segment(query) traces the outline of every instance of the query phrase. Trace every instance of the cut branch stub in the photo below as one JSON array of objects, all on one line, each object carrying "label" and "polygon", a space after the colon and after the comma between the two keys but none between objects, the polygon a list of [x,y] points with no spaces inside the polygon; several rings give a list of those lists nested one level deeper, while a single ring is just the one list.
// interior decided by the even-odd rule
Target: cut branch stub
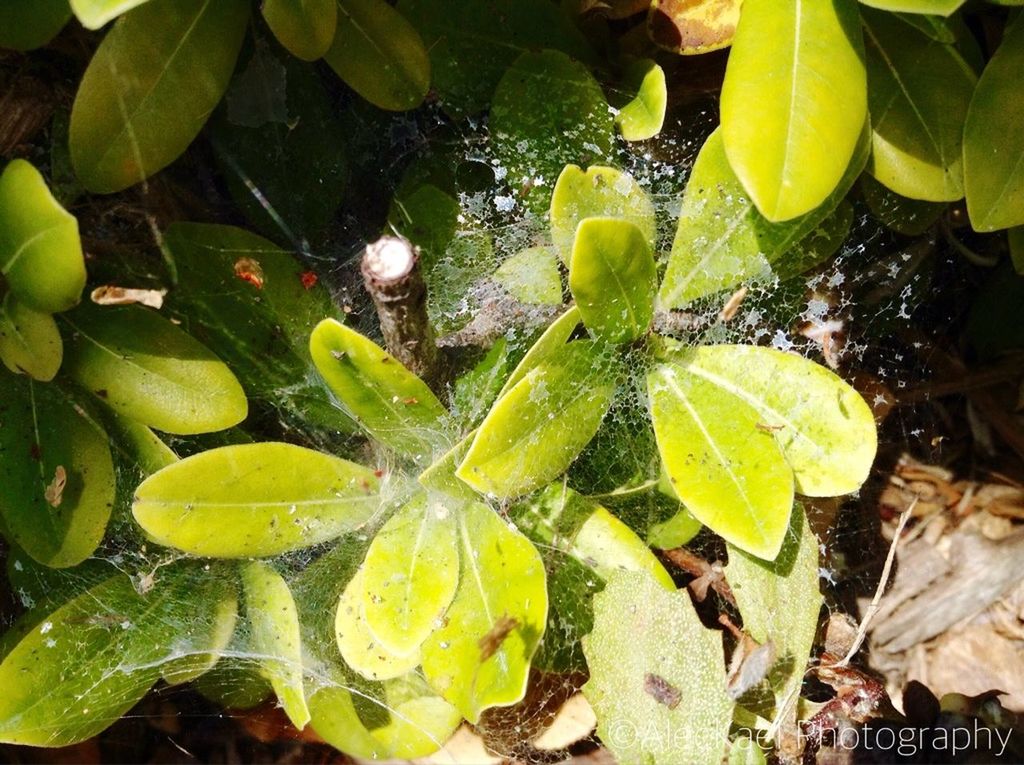
[{"label": "cut branch stub", "polygon": [[373,300],[380,322],[383,337],[387,350],[412,371],[430,384],[435,383],[438,364],[438,352],[434,332],[428,317],[426,305],[426,288],[419,265],[419,254],[409,241],[400,237],[386,236],[367,246],[362,260],[361,269],[365,285]]}]

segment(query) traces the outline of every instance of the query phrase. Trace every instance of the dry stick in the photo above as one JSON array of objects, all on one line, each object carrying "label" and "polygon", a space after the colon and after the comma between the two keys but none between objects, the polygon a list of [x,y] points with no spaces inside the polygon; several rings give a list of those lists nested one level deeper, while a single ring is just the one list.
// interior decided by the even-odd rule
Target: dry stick
[{"label": "dry stick", "polygon": [[413,372],[429,383],[435,382],[438,370],[438,351],[433,329],[429,320],[426,307],[427,292],[420,268],[418,252],[409,241],[400,237],[386,236],[367,246],[361,264],[365,287],[373,300],[380,322],[382,334],[388,351]]},{"label": "dry stick", "polygon": [[867,609],[856,634],[855,639],[845,657],[832,666],[837,667],[846,667],[858,651],[866,638],[868,628],[872,619],[879,609],[881,600],[888,582],[898,545],[900,541],[902,532],[909,518],[919,501],[919,497],[915,497],[909,506],[900,516],[889,551],[884,564],[881,577],[871,602]]}]

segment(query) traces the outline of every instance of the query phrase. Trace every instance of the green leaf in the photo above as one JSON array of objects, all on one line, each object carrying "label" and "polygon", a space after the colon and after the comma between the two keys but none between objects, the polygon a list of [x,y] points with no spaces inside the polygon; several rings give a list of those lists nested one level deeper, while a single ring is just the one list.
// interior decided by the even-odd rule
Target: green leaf
[{"label": "green leaf", "polygon": [[395,654],[406,655],[416,651],[443,616],[455,595],[459,565],[455,508],[457,504],[430,500],[422,493],[405,505],[379,531],[370,546],[362,568],[363,586],[363,611],[368,627],[385,649]]},{"label": "green leaf", "polygon": [[423,670],[430,684],[472,723],[477,723],[484,709],[514,704],[525,695],[531,659],[543,634],[548,607],[545,572],[540,556],[529,540],[509,527],[493,510],[480,503],[469,503],[460,510],[458,532],[461,561],[458,590],[441,627],[433,632],[422,647]]},{"label": "green leaf", "polygon": [[887,227],[899,233],[909,236],[920,236],[933,226],[947,208],[947,202],[931,202],[906,198],[892,191],[868,174],[864,174],[860,179],[860,188],[863,197],[873,215]]},{"label": "green leaf", "polygon": [[582,689],[598,718],[598,735],[619,762],[683,763],[719,763],[724,752],[734,705],[725,691],[726,672],[723,659],[721,633],[703,627],[685,591],[668,591],[645,572],[614,572],[604,590],[594,597],[595,626],[593,632],[582,640],[591,678]]},{"label": "green leaf", "polygon": [[895,14],[900,20],[913,26],[929,37],[939,42],[947,44],[956,44],[958,36],[956,28],[951,20],[941,16],[912,13]]},{"label": "green leaf", "polygon": [[115,475],[106,433],[86,415],[84,410],[60,388],[53,384],[41,384],[4,374],[2,382],[4,394],[0,410],[0,518],[10,540],[20,546],[35,560],[52,567],[72,567],[90,556],[102,540],[115,498]]},{"label": "green leaf", "polygon": [[274,35],[287,50],[299,58],[308,61],[313,61],[324,56],[331,46],[337,26],[337,9],[336,0],[265,0],[262,7],[263,16]]},{"label": "green leaf", "polygon": [[333,43],[323,58],[346,84],[374,105],[386,110],[399,111],[411,109],[423,102],[430,85],[430,59],[418,33],[399,12],[383,0],[337,0],[337,29]]},{"label": "green leaf", "polygon": [[1019,226],[1008,230],[1008,244],[1010,255],[1015,271],[1019,274],[1024,274],[1024,226]]},{"label": "green leaf", "polygon": [[460,432],[475,428],[483,418],[496,399],[509,373],[511,364],[509,341],[503,336],[498,339],[484,357],[469,371],[460,376],[456,381],[452,401],[453,414],[461,426]]},{"label": "green leaf", "polygon": [[785,269],[786,256],[820,225],[836,208],[863,169],[870,149],[869,133],[866,124],[858,149],[839,184],[821,206],[801,217],[782,223],[773,223],[765,219],[755,208],[729,165],[720,131],[716,131],[708,137],[695,162],[684,194],[678,227],[658,299],[664,308],[682,308],[694,300],[735,286],[745,280],[772,275],[772,268]]},{"label": "green leaf", "polygon": [[250,662],[225,656],[212,669],[198,678],[193,687],[203,696],[219,706],[229,710],[246,710],[254,708],[266,701],[273,693],[271,686],[255,669]]},{"label": "green leaf", "polygon": [[189,636],[190,650],[184,655],[172,659],[161,667],[161,679],[169,685],[179,685],[191,682],[202,676],[215,666],[233,638],[238,615],[238,596],[236,582],[233,576],[223,580],[216,594],[204,605],[209,611],[203,615],[209,618],[199,619]]},{"label": "green leaf", "polygon": [[780,281],[796,277],[829,260],[842,246],[848,237],[852,226],[854,215],[853,205],[844,198],[836,208],[790,250],[788,254],[775,262],[773,269],[774,274]]},{"label": "green leaf", "polygon": [[654,314],[654,301],[657,290],[657,271],[653,254],[642,231],[628,220],[613,218],[587,218],[580,222],[577,230],[569,272],[569,286],[587,328],[597,339],[612,343],[625,343],[641,338],[647,331]]},{"label": "green leaf", "polygon": [[766,559],[774,559],[783,541],[793,501],[793,476],[780,448],[772,434],[758,429],[762,416],[744,400],[721,386],[689,373],[683,364],[663,364],[657,365],[648,375],[651,414],[659,450],[673,489],[694,516],[713,531],[739,547]]},{"label": "green leaf", "polygon": [[417,478],[419,484],[430,492],[437,492],[448,498],[453,498],[473,501],[478,499],[478,494],[456,476],[457,471],[477,433],[477,429],[473,429],[448,451],[423,470]]},{"label": "green leaf", "polygon": [[623,105],[615,116],[615,122],[623,138],[628,141],[642,141],[652,138],[660,133],[665,119],[668,97],[664,70],[655,62],[647,58],[632,63],[626,69],[623,76],[625,86],[632,95],[631,99]]},{"label": "green leaf", "polygon": [[446,411],[424,382],[414,375],[392,356],[364,336],[332,319],[326,319],[316,326],[310,338],[310,350],[314,363],[327,384],[354,418],[377,440],[392,449],[415,459],[430,459],[446,442]]},{"label": "green leaf", "polygon": [[741,735],[731,741],[727,765],[767,765],[768,761],[764,750],[750,737],[746,735]]},{"label": "green leaf", "polygon": [[156,312],[140,306],[105,307],[84,305],[61,318],[72,331],[68,340],[66,365],[69,375],[120,413],[161,431],[180,434],[195,434],[225,429],[241,422],[247,416],[247,400],[239,382],[225,364],[208,349]]},{"label": "green leaf", "polygon": [[398,9],[421,34],[430,56],[434,85],[445,107],[457,113],[480,112],[487,108],[501,77],[522,53],[544,49],[559,50],[581,61],[589,62],[594,57],[587,42],[563,8],[546,0],[490,0],[485,5],[477,0],[399,0]]},{"label": "green leaf", "polygon": [[226,558],[263,557],[318,544],[362,526],[378,508],[378,482],[372,470],[329,455],[285,443],[259,443],[223,447],[206,451],[172,464],[147,479],[137,488],[132,509],[135,519],[156,543],[174,547],[194,555]]},{"label": "green leaf", "polygon": [[932,14],[942,16],[949,16],[963,4],[966,0],[860,0],[861,4],[882,10],[920,14]]},{"label": "green leaf", "polygon": [[481,425],[456,475],[477,491],[505,499],[526,493],[549,482],[563,472],[595,434],[610,404],[616,386],[615,368],[607,357],[608,349],[592,341],[581,340],[564,345],[556,359],[541,362],[497,401]]},{"label": "green leaf", "polygon": [[655,0],[650,5],[647,23],[648,32],[652,40],[662,47],[684,55],[702,54],[723,48],[731,44],[740,18],[741,0],[702,0],[680,3],[669,0]]},{"label": "green leaf", "polygon": [[823,599],[819,589],[818,540],[808,524],[802,507],[798,505],[792,514],[790,527],[780,553],[774,561],[768,562],[752,556],[740,549],[729,546],[725,576],[734,595],[743,621],[743,629],[758,643],[773,642],[776,653],[776,664],[769,674],[769,680],[776,697],[776,715],[796,723],[796,703],[813,646]]},{"label": "green leaf", "polygon": [[387,649],[370,629],[365,616],[364,596],[366,592],[363,573],[364,569],[360,568],[343,591],[338,602],[335,618],[335,635],[340,654],[348,666],[360,675],[370,680],[385,680],[399,677],[413,670],[421,662],[418,643],[409,653],[397,654]]},{"label": "green leaf", "polygon": [[569,164],[561,171],[552,193],[550,209],[552,240],[562,259],[567,265],[571,259],[578,226],[584,219],[592,217],[612,217],[624,219],[638,226],[651,249],[656,245],[656,218],[654,206],[648,194],[629,174],[611,167],[591,166],[584,172],[579,166]]},{"label": "green leaf", "polygon": [[94,193],[112,193],[126,188],[158,172],[179,157],[198,134],[226,90],[247,26],[250,4],[244,0],[151,0],[120,19],[106,36],[89,64],[76,96],[71,118],[70,143],[72,162],[82,185]]},{"label": "green leaf", "polygon": [[253,651],[260,657],[261,671],[271,683],[281,705],[295,727],[301,731],[311,719],[304,693],[300,628],[296,606],[287,583],[277,572],[265,563],[254,561],[242,566],[240,571],[245,592],[246,608],[251,628],[250,644]]},{"label": "green leaf", "polygon": [[26,374],[36,380],[47,382],[53,379],[60,367],[63,356],[63,346],[56,323],[50,314],[37,311],[19,301],[13,293],[8,293],[0,306],[0,359],[10,371],[20,374]]},{"label": "green leaf", "polygon": [[968,212],[973,228],[978,231],[991,231],[1024,224],[1024,137],[1020,128],[1024,115],[1024,89],[1020,75],[1024,62],[1024,24],[1019,19],[1005,31],[1003,40],[985,69],[970,104],[964,131],[964,173]]},{"label": "green leaf", "polygon": [[178,564],[161,568],[153,589],[141,595],[127,576],[119,574],[95,586],[52,613],[8,654],[0,666],[0,742],[57,748],[81,741],[99,733],[135,705],[159,676],[166,663],[206,649],[193,641],[197,634],[203,644],[209,622],[215,619],[224,581],[207,567]]},{"label": "green leaf", "polygon": [[722,135],[730,164],[761,213],[770,221],[785,221],[807,213],[822,204],[839,183],[852,159],[867,115],[867,88],[863,49],[855,0],[832,0],[812,3],[745,0],[729,59],[721,96]]},{"label": "green leaf", "polygon": [[147,0],[70,0],[71,7],[75,15],[85,28],[95,30],[130,10],[149,1]]},{"label": "green leaf", "polygon": [[894,15],[865,9],[862,13],[868,65],[869,103],[872,125],[872,155],[866,170],[892,191],[907,197],[932,201],[953,201],[963,196],[962,140],[964,122],[977,77],[953,46],[938,42]]},{"label": "green leaf", "polygon": [[0,4],[0,47],[23,51],[39,48],[51,41],[61,30],[70,18],[72,14],[67,0],[7,0]]},{"label": "green leaf", "polygon": [[562,304],[562,283],[555,253],[548,247],[531,247],[521,251],[503,262],[494,275],[495,280],[517,300],[525,304],[558,305]]},{"label": "green leaf", "polygon": [[52,195],[41,175],[31,164],[23,160],[15,160],[8,164],[0,178],[0,273],[6,280],[12,292],[29,307],[49,313],[67,310],[77,304],[86,281],[85,267],[76,219],[63,208]]},{"label": "green leaf", "polygon": [[513,371],[499,393],[499,397],[506,393],[542,362],[557,358],[563,348],[581,321],[579,309],[575,306],[571,306],[551,323],[534,343]]},{"label": "green leaf", "polygon": [[503,76],[495,91],[490,114],[490,128],[493,153],[507,171],[507,181],[528,208],[539,214],[547,208],[547,188],[567,164],[591,165],[607,159],[611,155],[614,139],[614,123],[600,86],[585,66],[554,50],[524,53]]},{"label": "green leaf", "polygon": [[121,415],[109,407],[103,405],[101,414],[104,426],[111,436],[111,442],[121,453],[126,455],[142,472],[146,476],[151,475],[163,468],[178,461],[176,453],[161,440],[151,429],[135,420]]},{"label": "green leaf", "polygon": [[688,511],[680,505],[680,509],[668,520],[654,524],[648,529],[646,541],[652,547],[665,550],[685,545],[691,541],[704,526]]},{"label": "green leaf", "polygon": [[[339,408],[313,367],[309,349],[309,333],[324,316],[340,315],[322,284],[308,284],[310,274],[292,254],[249,232],[229,226],[175,222],[164,233],[165,252],[177,275],[178,288],[170,294],[166,308],[232,368],[250,399],[259,400],[297,420],[345,432],[353,430],[351,419]],[[262,275],[262,287],[242,279],[235,270],[240,267],[258,270]]]},{"label": "green leaf", "polygon": [[722,345],[703,347],[683,352],[675,358],[685,366],[686,372],[718,387],[723,395],[736,397],[758,412],[760,424],[768,428],[794,473],[797,491],[807,496],[835,496],[857,491],[867,478],[877,450],[876,429],[871,409],[857,391],[828,369],[801,356],[763,347]]},{"label": "green leaf", "polygon": [[[342,687],[330,686],[319,690],[310,700],[313,728],[328,743],[349,755],[365,759],[386,760],[420,758],[436,752],[451,736],[463,718],[452,705],[433,694],[423,679],[413,673],[384,683],[384,699],[379,702],[358,695]],[[371,727],[368,718],[378,724]]]}]

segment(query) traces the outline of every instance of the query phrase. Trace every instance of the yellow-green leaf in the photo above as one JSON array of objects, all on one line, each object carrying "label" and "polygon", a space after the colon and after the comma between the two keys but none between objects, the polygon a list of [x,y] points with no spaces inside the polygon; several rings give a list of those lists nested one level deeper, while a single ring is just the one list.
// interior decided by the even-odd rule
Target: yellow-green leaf
[{"label": "yellow-green leaf", "polygon": [[968,213],[973,227],[976,231],[991,231],[1024,224],[1024,132],[1020,129],[1024,121],[1024,82],[1020,73],[1024,70],[1024,24],[1018,19],[1006,31],[1002,42],[985,69],[971,101],[964,130],[964,172]]},{"label": "yellow-green leaf", "polygon": [[428,460],[448,446],[447,426],[447,412],[427,385],[392,356],[366,337],[332,319],[326,319],[315,328],[310,338],[310,352],[318,370],[331,389],[350,413],[374,438],[390,448],[421,461]]},{"label": "yellow-green leaf", "polygon": [[419,644],[410,652],[400,655],[389,651],[370,630],[365,618],[363,569],[359,568],[340,596],[335,615],[335,635],[338,648],[347,665],[360,675],[370,680],[384,680],[399,677],[413,670],[420,662]]},{"label": "yellow-green leaf", "polygon": [[8,293],[0,306],[0,359],[8,369],[15,373],[26,374],[36,380],[47,382],[53,379],[60,367],[63,356],[63,345],[56,323],[50,314],[37,311],[19,301],[13,293]]},{"label": "yellow-green leaf", "polygon": [[201,556],[232,558],[270,556],[324,542],[362,526],[378,510],[378,482],[371,469],[329,455],[285,443],[262,443],[228,446],[206,451],[172,464],[146,479],[136,490],[132,511],[136,520],[155,542]]},{"label": "yellow-green leaf", "polygon": [[634,224],[623,218],[594,218],[582,219],[577,229],[569,273],[569,285],[585,325],[595,337],[606,342],[623,343],[638,339],[646,333],[654,314],[654,300],[657,289],[657,271],[654,257],[643,232]]},{"label": "yellow-green leaf", "polygon": [[611,217],[624,219],[638,226],[653,251],[656,237],[656,218],[654,206],[648,194],[628,173],[611,167],[595,165],[584,171],[578,166],[569,164],[561,171],[552,193],[550,211],[552,240],[563,261],[568,265],[572,256],[574,242],[578,226],[584,219],[592,217]]},{"label": "yellow-green leaf", "polygon": [[282,576],[265,563],[254,561],[243,565],[240,572],[245,592],[247,614],[251,630],[250,642],[252,650],[260,657],[261,672],[271,683],[281,705],[296,728],[302,730],[311,718],[305,699],[300,629],[297,610],[290,589]]},{"label": "yellow-green leaf", "polygon": [[739,26],[731,50],[721,97],[722,134],[730,164],[760,212],[770,221],[786,221],[817,208],[833,192],[849,165],[867,116],[867,84],[856,0],[824,0],[813,2],[780,2],[776,0],[744,0]]},{"label": "yellow-green leaf", "polygon": [[726,693],[726,679],[721,632],[704,627],[686,592],[669,591],[644,572],[621,571],[613,573],[605,589],[594,597],[595,627],[582,641],[591,678],[582,689],[598,718],[598,735],[620,763],[721,763],[727,741],[733,705]]},{"label": "yellow-green leaf", "polygon": [[481,425],[456,475],[477,491],[505,499],[523,494],[545,484],[563,472],[595,434],[609,406],[616,386],[615,369],[608,357],[610,349],[593,341],[579,340],[565,345],[557,357],[536,366],[497,401]]},{"label": "yellow-green leaf", "polygon": [[115,499],[115,476],[107,435],[66,392],[55,384],[42,384],[0,372],[3,396],[0,406],[0,518],[7,536],[36,560],[51,567],[70,567],[82,562],[94,552],[102,539]]},{"label": "yellow-green leaf", "polygon": [[647,23],[651,39],[661,47],[685,55],[701,54],[723,48],[731,44],[740,18],[742,0],[658,0],[654,0],[650,6]]},{"label": "yellow-green leaf", "polygon": [[337,29],[332,45],[323,57],[338,76],[363,97],[382,109],[400,111],[415,108],[424,100],[430,86],[430,59],[418,33],[397,10],[383,0],[337,0]]},{"label": "yellow-green leaf", "polygon": [[531,660],[543,633],[548,607],[545,572],[540,556],[530,541],[513,529],[485,504],[469,503],[460,510],[458,528],[460,557],[459,586],[442,626],[433,632],[422,647],[423,670],[432,687],[451,703],[472,723],[478,722],[483,711],[489,708],[514,704],[525,695]]},{"label": "yellow-green leaf", "polygon": [[262,12],[265,20],[279,42],[291,53],[301,59],[308,61],[313,61],[325,55],[330,48],[335,36],[338,10],[336,0],[265,0],[262,6]]},{"label": "yellow-green leaf", "polygon": [[370,631],[389,652],[404,656],[416,651],[443,616],[454,596],[458,582],[459,558],[456,534],[456,513],[460,502],[429,498],[421,494],[405,505],[378,532],[368,550],[362,569],[362,598],[363,612]]},{"label": "yellow-green leaf", "polygon": [[904,197],[938,202],[956,200],[963,196],[962,140],[964,122],[977,77],[954,47],[937,41],[893,14],[865,9],[862,14],[868,66],[869,104],[872,126],[872,155],[866,169],[882,184]]},{"label": "yellow-green leaf", "polygon": [[68,336],[66,366],[71,377],[101,398],[116,411],[161,431],[179,434],[191,434],[217,431],[236,425],[247,416],[248,407],[245,395],[238,381],[226,365],[204,346],[155,311],[139,306],[103,307],[85,305],[61,317],[71,331]]},{"label": "yellow-green leaf", "polygon": [[77,222],[54,198],[41,175],[31,164],[23,160],[15,160],[8,164],[0,178],[0,274],[6,279],[11,290],[23,302],[35,310],[51,313],[67,310],[78,303],[87,278]]},{"label": "yellow-green leaf", "polygon": [[247,26],[250,4],[244,0],[150,0],[118,20],[95,53],[79,87],[71,115],[70,134],[71,159],[81,184],[94,193],[117,192],[141,181],[167,166],[181,155],[197,135],[226,90]]},{"label": "yellow-green leaf", "polygon": [[505,260],[494,274],[495,280],[515,298],[524,304],[560,305],[562,301],[562,283],[554,251],[548,247],[530,247]]},{"label": "yellow-green leaf", "polygon": [[88,29],[98,29],[110,21],[132,9],[149,1],[147,0],[70,0],[71,8],[78,20]]},{"label": "yellow-green leaf", "polygon": [[544,361],[557,357],[561,348],[565,345],[581,321],[579,309],[575,306],[571,306],[550,324],[530,348],[510,375],[499,394],[499,398],[509,391],[512,387],[525,377],[528,372]]},{"label": "yellow-green leaf", "polygon": [[966,0],[859,0],[863,4],[875,8],[888,11],[922,14],[932,14],[942,16],[949,16],[963,4]]},{"label": "yellow-green leaf", "polygon": [[621,107],[615,117],[615,121],[623,138],[628,141],[640,141],[652,138],[660,133],[665,119],[668,98],[665,73],[657,63],[647,58],[631,63],[626,69],[623,76],[624,86],[631,95],[630,100]]}]

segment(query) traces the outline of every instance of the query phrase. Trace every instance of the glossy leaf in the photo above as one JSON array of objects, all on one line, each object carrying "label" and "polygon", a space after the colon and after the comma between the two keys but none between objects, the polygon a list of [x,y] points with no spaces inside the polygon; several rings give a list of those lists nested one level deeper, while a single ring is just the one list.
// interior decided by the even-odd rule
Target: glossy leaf
[{"label": "glossy leaf", "polygon": [[616,385],[614,368],[604,356],[606,349],[592,341],[575,341],[562,348],[556,360],[542,362],[528,373],[496,402],[482,424],[456,474],[463,481],[478,491],[504,499],[523,494],[548,482],[563,472],[595,434],[610,404]]},{"label": "glossy leaf", "polygon": [[720,345],[703,347],[680,353],[676,358],[685,364],[686,372],[720,388],[723,395],[734,395],[759,413],[761,424],[769,429],[794,473],[797,491],[807,496],[835,496],[857,491],[867,478],[877,449],[876,428],[871,410],[859,393],[828,369],[800,356],[764,347]]},{"label": "glossy leaf", "polygon": [[869,104],[872,126],[872,155],[867,168],[874,177],[893,191],[906,197],[931,201],[953,201],[963,196],[962,139],[964,121],[977,78],[955,48],[937,41],[891,14],[865,9],[862,13],[868,65]]},{"label": "glossy leaf", "polygon": [[582,641],[591,677],[582,690],[598,718],[598,735],[619,762],[661,762],[720,763],[726,744],[733,706],[726,693],[721,632],[704,628],[685,591],[668,591],[647,573],[622,571],[613,573],[605,589],[594,598],[595,627]]},{"label": "glossy leaf", "polygon": [[258,443],[215,448],[174,463],[145,480],[137,489],[132,510],[136,520],[155,542],[201,556],[231,558],[268,556],[321,543],[359,527],[376,513],[378,482],[371,469],[315,451],[284,443]]},{"label": "glossy leaf", "polygon": [[198,134],[225,91],[246,31],[249,11],[247,0],[150,0],[118,21],[97,49],[81,82],[72,112],[70,130],[71,157],[78,178],[88,190],[97,193],[114,193],[145,179],[177,159]]},{"label": "glossy leaf", "polygon": [[540,556],[530,542],[518,532],[512,530],[491,508],[479,503],[469,503],[459,513],[460,574],[458,590],[441,627],[433,632],[422,647],[423,670],[430,684],[472,723],[476,723],[485,709],[513,704],[525,695],[531,659],[542,636],[548,608],[545,571]]},{"label": "glossy leaf", "polygon": [[958,9],[966,0],[859,0],[862,4],[883,10],[919,14],[932,14],[942,16],[948,16]]},{"label": "glossy leaf", "polygon": [[334,320],[328,319],[318,324],[310,337],[310,352],[318,370],[331,389],[350,413],[374,438],[390,448],[414,458],[429,458],[444,444],[447,412],[425,383],[408,370],[393,357],[366,337]]},{"label": "glossy leaf", "polygon": [[582,220],[592,217],[623,218],[639,227],[650,248],[654,250],[656,237],[656,218],[654,206],[648,194],[629,174],[611,167],[595,165],[584,171],[578,166],[569,164],[561,171],[552,193],[550,211],[552,240],[563,261],[568,265],[572,256],[577,229]]},{"label": "glossy leaf", "polygon": [[601,88],[585,66],[556,50],[524,53],[503,76],[495,91],[490,114],[490,127],[493,152],[507,172],[506,179],[520,200],[531,210],[540,213],[547,209],[549,186],[567,164],[589,165],[603,161],[611,154],[614,138],[613,120]]},{"label": "glossy leaf", "polygon": [[179,685],[191,682],[204,675],[217,664],[233,638],[238,615],[238,592],[234,577],[224,576],[215,594],[208,595],[208,600],[189,635],[189,650],[182,655],[171,659],[161,666],[161,679],[169,685]]},{"label": "glossy leaf", "polygon": [[245,593],[246,609],[251,629],[250,643],[253,651],[260,657],[261,671],[271,683],[281,705],[295,727],[301,731],[311,718],[304,695],[303,666],[299,620],[294,600],[286,582],[277,572],[265,563],[254,561],[243,565],[240,571]]},{"label": "glossy leaf", "polygon": [[883,185],[868,174],[863,174],[859,183],[862,196],[873,214],[888,228],[908,236],[919,236],[934,225],[948,206],[946,203],[910,199],[897,194]]},{"label": "glossy leaf", "polygon": [[71,377],[97,395],[118,412],[159,430],[180,434],[204,433],[228,428],[241,422],[247,416],[247,401],[239,382],[225,364],[204,346],[156,312],[139,306],[104,307],[85,305],[61,318],[69,329],[66,366]]},{"label": "glossy leaf", "polygon": [[384,683],[384,698],[380,701],[366,699],[342,687],[328,686],[317,692],[310,701],[313,728],[329,744],[352,756],[370,760],[388,760],[426,757],[441,748],[462,721],[462,717],[452,705],[435,695],[418,675],[410,674]]},{"label": "glossy leaf", "polygon": [[401,655],[389,651],[370,630],[365,617],[364,598],[365,587],[362,568],[358,570],[340,596],[335,616],[335,635],[339,651],[348,666],[360,675],[370,680],[384,680],[399,677],[413,670],[420,662],[419,645],[407,654]]},{"label": "glossy leaf", "polygon": [[72,15],[67,0],[7,0],[0,4],[0,48],[7,48],[22,51],[38,48],[50,42],[61,30]]},{"label": "glossy leaf", "polygon": [[689,373],[682,364],[658,364],[647,376],[652,420],[664,466],[674,489],[691,514],[713,531],[742,549],[769,560],[776,556],[785,536],[793,500],[793,476],[772,433],[757,429],[762,416],[742,398],[703,378]]},{"label": "glossy leaf", "polygon": [[527,375],[527,373],[545,361],[556,359],[581,321],[579,309],[575,306],[571,306],[551,323],[529,349],[512,372],[499,393],[499,397],[506,393]]},{"label": "glossy leaf", "polygon": [[279,42],[291,53],[301,59],[308,61],[313,61],[324,56],[331,46],[337,26],[337,7],[336,0],[265,0],[262,6],[262,12],[265,20]]},{"label": "glossy leaf", "polygon": [[781,280],[788,280],[807,272],[832,258],[849,237],[854,217],[854,206],[844,198],[838,206],[792,248],[787,255],[777,261],[772,269],[775,276]]},{"label": "glossy leaf", "polygon": [[772,275],[774,270],[784,270],[788,254],[829,216],[860,174],[867,160],[870,147],[869,134],[865,128],[857,151],[840,183],[821,206],[801,217],[782,223],[773,223],[765,219],[755,208],[729,165],[720,131],[714,132],[706,141],[694,165],[684,194],[678,227],[658,298],[664,308],[682,308],[694,300],[734,286],[746,280]]},{"label": "glossy leaf", "polygon": [[655,0],[651,3],[648,18],[648,29],[651,39],[660,46],[684,55],[700,54],[724,48],[732,43],[740,17],[741,4],[740,0]]},{"label": "glossy leaf", "polygon": [[149,0],[70,0],[72,11],[86,29],[98,29],[128,11],[148,1]]},{"label": "glossy leaf", "polygon": [[1024,103],[1021,71],[1024,64],[1024,24],[1018,19],[1006,31],[1002,42],[985,69],[970,104],[964,131],[964,171],[968,213],[973,227],[976,231],[990,231],[1024,224],[1024,137],[1020,128],[1024,114]]},{"label": "glossy leaf", "polygon": [[615,117],[615,121],[623,138],[628,141],[640,141],[652,138],[660,133],[665,119],[668,97],[664,70],[656,63],[648,59],[635,62],[628,66],[624,74],[625,84],[632,96],[630,100],[620,108]]},{"label": "glossy leaf", "polygon": [[115,475],[106,433],[60,388],[53,384],[41,384],[2,373],[3,396],[0,407],[0,519],[8,537],[39,562],[52,567],[71,567],[83,561],[93,553],[102,539],[115,499]]},{"label": "glossy leaf", "polygon": [[771,221],[785,221],[803,215],[822,204],[841,180],[853,156],[867,115],[867,88],[863,49],[855,0],[832,0],[812,3],[769,0],[744,0],[741,18],[731,50],[721,96],[722,135],[730,164],[762,215]]},{"label": "glossy leaf", "polygon": [[[119,574],[99,584],[56,610],[9,653],[0,666],[0,742],[59,748],[83,740],[97,734],[137,703],[159,676],[166,663],[204,649],[205,626],[214,615],[224,582],[210,570],[179,565],[161,568],[152,590],[141,596],[129,577]],[[193,640],[199,634],[199,646]]]},{"label": "glossy leaf", "polygon": [[430,86],[430,59],[419,35],[403,16],[384,0],[337,0],[337,29],[333,43],[323,58],[346,84],[373,104],[383,109],[399,111],[415,108],[422,102]]},{"label": "glossy leaf", "polygon": [[34,310],[17,299],[13,293],[8,293],[0,306],[0,359],[8,369],[15,373],[26,374],[36,380],[47,382],[53,379],[60,367],[63,356],[63,345],[56,323],[50,314]]},{"label": "glossy leaf", "polygon": [[787,711],[783,708],[796,700],[802,684],[817,630],[819,614],[823,601],[819,586],[819,541],[809,526],[803,508],[798,505],[792,513],[791,525],[778,557],[770,564],[730,545],[725,576],[736,600],[743,622],[744,630],[758,643],[773,642],[776,654],[776,669],[769,676],[777,703],[776,715],[786,715],[795,725],[797,708],[794,702]]},{"label": "glossy leaf", "polygon": [[137,421],[119,414],[109,407],[104,406],[102,412],[103,423],[111,437],[112,444],[122,453],[126,455],[142,472],[145,476],[151,475],[163,468],[178,461],[177,454],[155,434],[151,429]]},{"label": "glossy leaf", "polygon": [[370,546],[362,568],[363,586],[363,610],[369,629],[387,650],[400,655],[406,655],[418,649],[443,616],[454,596],[458,582],[459,560],[456,533],[456,503],[447,503],[419,495],[395,514],[378,532]]},{"label": "glossy leaf", "polygon": [[521,251],[503,262],[494,275],[495,280],[517,300],[525,304],[558,305],[562,304],[562,283],[555,253],[549,247],[532,247]]},{"label": "glossy leaf", "polygon": [[613,343],[631,342],[643,336],[649,327],[654,311],[654,300],[657,289],[657,271],[653,254],[642,231],[628,220],[613,218],[587,218],[578,225],[569,272],[569,286],[587,329],[600,340]]},{"label": "glossy leaf", "polygon": [[[164,248],[177,276],[178,288],[169,295],[166,308],[232,368],[250,399],[263,401],[293,418],[345,433],[354,429],[351,419],[340,409],[314,369],[309,350],[309,333],[324,316],[340,315],[322,283],[309,284],[309,271],[290,253],[247,231],[229,226],[175,222],[164,232]],[[239,277],[236,270],[240,265],[259,270],[263,277],[260,287]]]},{"label": "glossy leaf", "polygon": [[477,0],[400,0],[398,9],[419,31],[430,54],[433,83],[444,105],[455,113],[478,112],[487,108],[502,75],[524,52],[545,49],[559,50],[581,61],[589,61],[594,56],[586,40],[563,9],[545,0],[491,0],[484,5]]},{"label": "glossy leaf", "polygon": [[52,195],[41,175],[31,164],[23,160],[15,160],[8,164],[0,178],[0,272],[14,294],[31,309],[52,313],[67,310],[78,303],[86,280],[86,272],[76,219],[65,210]]}]

